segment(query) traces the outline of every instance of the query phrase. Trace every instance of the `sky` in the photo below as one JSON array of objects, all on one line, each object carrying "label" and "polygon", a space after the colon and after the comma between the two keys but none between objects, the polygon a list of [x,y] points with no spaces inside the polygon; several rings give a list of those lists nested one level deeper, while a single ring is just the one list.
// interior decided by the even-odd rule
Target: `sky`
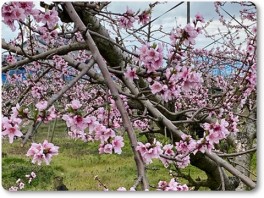
[{"label": "sky", "polygon": [[[159,28],[162,24],[164,31],[171,32],[172,28],[179,24],[186,25],[187,21],[186,12],[187,14],[187,3],[185,2],[179,6],[158,19],[153,24],[154,28]],[[206,21],[213,20],[207,28],[211,32],[216,33],[218,28],[222,26],[218,20],[218,16],[214,10],[213,2],[197,2],[195,1],[190,3],[191,7],[191,21],[195,16],[198,12],[202,14]],[[110,3],[107,10],[119,13],[124,13],[128,7],[135,11],[139,10],[143,10],[147,8],[150,2],[156,2],[154,1],[115,1]],[[166,4],[165,1],[161,1],[162,3],[155,7],[152,16],[154,18],[162,14],[172,7],[179,3],[181,1],[168,1]],[[8,41],[11,39],[15,38],[16,32],[12,32],[6,25],[2,23],[2,36]],[[206,38],[201,34],[197,39],[196,46],[194,46],[198,48],[202,48],[209,44],[211,41]],[[224,7],[230,14],[234,16],[238,16],[238,6],[229,4]],[[169,42],[169,37],[162,40]],[[163,35],[156,34],[155,37],[159,37]],[[231,17],[226,15],[227,19]]]},{"label": "sky", "polygon": [[[226,31],[226,28],[222,26],[218,19],[219,17],[215,11],[214,3],[211,1],[207,2],[203,1],[204,2],[190,2],[190,10],[191,22],[197,13],[200,13],[204,17],[206,22],[212,20],[211,24],[206,28],[212,33],[217,33],[219,28],[224,31]],[[153,23],[156,28],[160,27],[161,24],[166,32],[170,32],[176,25],[182,24],[183,28],[187,23],[187,3],[185,2],[176,8],[166,14]],[[124,13],[127,7],[131,8],[132,10],[136,11],[140,9],[141,11],[148,7],[148,6],[151,1],[137,2],[126,2],[112,2],[108,8],[109,11],[116,12]],[[174,6],[181,2],[179,1],[170,1],[166,3],[162,2],[164,3],[157,5],[154,9],[153,14],[153,18],[159,16]],[[224,8],[228,12],[233,16],[237,18],[239,17],[239,6],[234,4],[226,4]],[[199,35],[195,47],[202,48],[208,45],[211,41],[206,38],[202,35]],[[224,13],[224,15],[227,20],[232,19],[228,15]],[[169,42],[168,36],[164,41]],[[157,34],[155,37],[159,37]]]}]

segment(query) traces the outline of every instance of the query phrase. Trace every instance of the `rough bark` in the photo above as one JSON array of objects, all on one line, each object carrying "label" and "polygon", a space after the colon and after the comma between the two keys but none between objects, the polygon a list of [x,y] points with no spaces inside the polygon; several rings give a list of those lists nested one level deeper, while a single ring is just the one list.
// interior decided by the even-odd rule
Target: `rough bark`
[{"label": "rough bark", "polygon": [[[236,135],[236,142],[237,140],[236,148],[236,152],[246,151],[252,148],[253,146],[256,133],[256,123],[253,121],[249,119],[244,129]],[[253,154],[254,153],[250,152],[249,153],[237,156],[234,159],[235,166],[237,170],[238,170],[245,175],[249,177],[251,176],[251,173],[248,171],[252,168],[250,167]],[[239,191],[243,191],[248,189],[248,186],[241,182],[236,190]],[[255,119],[256,119],[255,114],[253,111],[249,117]]]}]

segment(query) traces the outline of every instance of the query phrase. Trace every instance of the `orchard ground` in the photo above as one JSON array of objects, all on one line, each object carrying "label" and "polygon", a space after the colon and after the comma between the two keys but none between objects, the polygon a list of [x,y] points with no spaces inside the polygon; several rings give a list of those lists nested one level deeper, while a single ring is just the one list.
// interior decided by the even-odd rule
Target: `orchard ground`
[{"label": "orchard ground", "polygon": [[[67,135],[65,123],[61,121],[57,123],[52,142],[59,147],[59,155],[54,156],[49,166],[43,164],[39,166],[31,163],[31,158],[27,157],[26,153],[30,146],[30,141],[23,147],[21,147],[21,140],[16,140],[13,144],[9,144],[8,139],[2,139],[2,186],[6,189],[14,185],[18,178],[23,179],[25,175],[33,171],[37,174],[36,178],[30,185],[26,184],[24,190],[32,190],[36,191],[53,190],[54,180],[54,176],[62,176],[65,184],[69,190],[84,191],[102,191],[103,187],[99,185],[98,181],[93,179],[96,175],[109,190],[114,190],[122,186],[128,189],[133,186],[136,179],[136,168],[134,164],[133,154],[128,141],[127,135],[125,134],[125,144],[121,155],[113,154],[106,154],[98,155],[98,142],[93,142],[84,143],[83,141],[71,139]],[[147,166],[147,174],[152,188],[149,190],[154,190],[160,180],[168,181],[172,178],[159,160],[154,160],[154,163]],[[35,142],[42,142],[46,139],[50,140],[52,135],[51,129],[49,133],[49,126],[43,124],[38,130],[36,136],[33,138]],[[183,172],[188,175],[190,173],[193,179],[206,179],[205,174],[194,167],[189,165]],[[251,171],[256,175],[256,156],[254,155],[251,167]],[[146,141],[145,136],[138,136],[140,141]],[[188,182],[185,179],[179,178],[182,183]],[[201,188],[198,190],[210,190],[205,188]],[[255,180],[254,175],[251,179]]]}]

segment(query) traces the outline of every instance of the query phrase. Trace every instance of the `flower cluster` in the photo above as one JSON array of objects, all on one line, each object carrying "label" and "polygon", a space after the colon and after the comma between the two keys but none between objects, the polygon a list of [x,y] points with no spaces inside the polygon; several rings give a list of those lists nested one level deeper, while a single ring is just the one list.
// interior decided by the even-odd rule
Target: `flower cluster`
[{"label": "flower cluster", "polygon": [[[159,181],[158,184],[157,189],[155,190],[160,191],[189,191],[188,185],[184,184],[183,185],[178,182],[177,182],[175,178],[173,178],[169,181],[171,182],[161,181]],[[116,190],[119,191],[127,191],[127,189],[124,187],[120,187]],[[133,187],[132,187],[128,190],[130,191],[135,191],[137,190]],[[104,191],[108,191],[108,189],[104,189]],[[149,191],[149,189],[145,189],[145,191]]]},{"label": "flower cluster", "polygon": [[[124,146],[123,137],[115,135],[115,131],[109,128],[108,129],[102,130],[100,130],[96,131],[97,139],[100,139],[101,141],[101,143],[99,147],[99,154],[107,153],[110,154],[114,153],[121,154],[122,150],[120,149]],[[99,128],[103,128],[105,127],[101,127]]]},{"label": "flower cluster", "polygon": [[139,54],[140,58],[139,58],[145,68],[146,68],[148,74],[149,73],[154,72],[161,68],[163,61],[163,47],[161,43],[157,44],[159,45],[154,44],[151,46],[147,44],[146,45],[142,45],[140,49],[139,50]]},{"label": "flower cluster", "polygon": [[6,60],[4,60],[8,63],[6,64],[13,64],[17,61],[16,60],[15,56],[11,55],[7,55]]},{"label": "flower cluster", "polygon": [[126,73],[125,71],[124,76],[128,79],[132,81],[132,80],[137,79],[138,79],[137,73],[136,72],[136,68],[127,67],[126,69]]},{"label": "flower cluster", "polygon": [[235,133],[239,132],[239,130],[237,126],[239,121],[239,120],[238,116],[236,116],[231,112],[229,112],[229,119],[227,120],[229,124],[230,123],[228,126],[228,131],[232,132],[230,133]]},{"label": "flower cluster", "polygon": [[202,79],[201,73],[196,72],[191,69],[184,66],[180,67],[180,66],[175,67],[177,68],[167,68],[165,73],[166,79],[163,81],[153,80],[149,87],[150,87],[152,93],[160,95],[162,99],[166,102],[170,100],[179,98],[181,93],[182,94],[186,94],[190,93],[190,91],[194,90],[198,90],[201,86],[203,82],[203,77]]},{"label": "flower cluster", "polygon": [[48,104],[48,102],[46,101],[40,101],[35,105],[36,107],[39,111],[43,111],[47,108]]},{"label": "flower cluster", "polygon": [[[115,131],[111,128],[107,128],[105,125],[101,124],[95,116],[86,115],[88,116],[82,116],[80,112],[82,105],[79,100],[72,100],[71,104],[67,104],[66,107],[70,114],[63,114],[62,119],[66,121],[66,124],[69,129],[68,133],[72,138],[76,138],[81,139],[84,141],[100,141],[99,150],[99,154],[105,153],[110,154],[114,153],[121,154],[122,150],[121,149],[124,145],[123,137],[117,136]],[[104,116],[98,113],[98,117],[102,116]]]},{"label": "flower cluster", "polygon": [[37,108],[38,113],[37,120],[40,121],[44,121],[44,123],[46,123],[56,118],[57,116],[56,110],[54,106],[51,106],[46,112],[46,110],[48,106],[48,102],[44,100],[42,100],[37,103],[36,103],[35,107]]},{"label": "flower cluster", "polygon": [[13,143],[14,138],[17,137],[22,137],[23,135],[23,134],[20,130],[20,126],[22,122],[22,119],[18,118],[19,112],[20,107],[18,103],[15,108],[14,106],[12,109],[12,113],[10,117],[2,117],[2,136],[8,136],[9,140],[9,143]]},{"label": "flower cluster", "polygon": [[219,142],[219,141],[227,137],[228,134],[230,133],[227,128],[229,124],[224,120],[226,119],[222,119],[220,122],[220,124],[218,120],[214,123],[204,123],[203,126],[204,130],[209,132],[209,133],[206,137],[207,140],[212,144],[216,143],[217,145]]},{"label": "flower cluster", "polygon": [[48,29],[54,29],[57,24],[59,20],[58,16],[58,12],[55,10],[55,6],[52,10],[47,10],[43,13],[37,13],[40,15],[35,15],[35,17],[37,21],[37,22],[41,22],[47,25]]},{"label": "flower cluster", "polygon": [[187,185],[185,184],[183,185],[179,183],[173,178],[172,178],[169,183],[165,181],[159,181],[157,190],[162,191],[188,191],[189,189]]},{"label": "flower cluster", "polygon": [[133,123],[133,127],[135,127],[135,128],[140,130],[143,131],[147,129],[149,125],[148,120],[146,119],[142,119],[138,120],[135,120]]},{"label": "flower cluster", "polygon": [[150,21],[150,17],[151,11],[149,10],[145,10],[140,14],[138,15],[138,19],[139,19],[138,23],[143,23],[141,24],[145,25]]},{"label": "flower cluster", "polygon": [[181,137],[183,139],[178,142],[176,142],[176,144],[177,156],[175,157],[177,166],[180,168],[184,168],[190,164],[190,159],[189,154],[196,150],[197,146],[197,144],[195,140],[193,140],[191,136],[183,134]]},{"label": "flower cluster", "polygon": [[[171,158],[175,158],[175,153],[173,149],[174,146],[170,144],[166,144],[168,145],[164,145],[162,149],[163,151],[163,155],[165,155],[167,157]],[[173,163],[173,161],[169,159],[162,157],[160,157],[161,162],[163,163],[164,167],[168,168],[169,166],[169,164]]]},{"label": "flower cluster", "polygon": [[176,142],[176,146],[177,152],[181,153],[181,154],[185,155],[189,153],[191,152],[189,151],[194,151],[196,148],[196,143],[192,138],[190,135],[183,134],[181,137],[183,139],[178,142]]},{"label": "flower cluster", "polygon": [[[25,184],[20,178],[16,181],[16,185],[15,186],[11,186],[9,189],[10,192],[15,191],[21,190],[24,189],[25,185]],[[28,183],[29,185],[32,181],[32,180],[36,178],[36,174],[33,172],[31,172],[30,175],[25,175],[25,178],[28,179]]]},{"label": "flower cluster", "polygon": [[34,6],[33,2],[11,2],[9,3],[5,3],[2,7],[2,12],[3,22],[10,27],[13,32],[14,30],[15,32],[16,28],[14,24],[15,21],[24,21],[26,17],[30,14],[32,14],[32,11]]},{"label": "flower cluster", "polygon": [[144,25],[148,23],[150,20],[150,12],[149,10],[145,10],[139,14],[135,13],[134,11],[129,8],[128,7],[126,12],[122,14],[122,16],[117,19],[118,23],[118,25],[122,28],[128,29],[133,27],[135,21],[138,20],[138,23],[140,23]]},{"label": "flower cluster", "polygon": [[[218,120],[214,123],[204,123],[202,126],[205,131],[204,137],[201,138],[195,142],[194,140],[189,137],[191,136],[185,136],[184,134],[183,140],[185,141],[181,141],[177,143],[176,144],[177,150],[184,153],[183,156],[186,156],[186,154],[191,153],[195,154],[199,151],[203,153],[206,151],[212,152],[210,151],[214,148],[214,144],[218,144],[220,140],[224,139],[231,133],[228,129],[229,124],[225,119],[221,119],[220,124]],[[233,117],[234,122],[236,122],[235,118]],[[234,125],[233,123],[233,127],[237,127]]]},{"label": "flower cluster", "polygon": [[2,7],[2,12],[3,22],[10,27],[12,31],[15,31],[16,29],[15,25],[15,21],[24,21],[29,15],[33,16],[35,20],[39,23],[40,22],[44,23],[48,28],[49,29],[54,29],[57,24],[59,20],[57,11],[56,11],[54,7],[52,10],[47,10],[43,12],[37,9],[33,9],[35,5],[34,4],[33,2],[12,2],[8,3],[5,3]]},{"label": "flower cluster", "polygon": [[123,14],[123,16],[118,19],[118,24],[120,27],[128,29],[133,27],[133,23],[134,23],[136,19],[135,18],[135,12],[128,8],[127,7],[127,11]]},{"label": "flower cluster", "polygon": [[161,148],[162,144],[158,141],[155,140],[152,144],[148,143],[144,144],[142,142],[138,142],[138,144],[136,148],[137,151],[139,151],[145,163],[148,164],[152,163],[152,159],[158,159],[160,158],[160,154],[162,154],[162,150]]},{"label": "flower cluster", "polygon": [[171,31],[170,38],[172,45],[175,45],[183,43],[186,46],[195,45],[195,39],[201,31],[200,28],[196,28],[190,24],[188,24],[183,28],[181,28],[179,27]]},{"label": "flower cluster", "polygon": [[58,151],[59,147],[58,146],[54,146],[54,144],[50,143],[46,140],[43,140],[45,141],[41,144],[42,143],[32,143],[31,146],[26,155],[29,157],[33,157],[32,162],[33,164],[38,163],[36,164],[41,165],[42,162],[44,162],[48,165],[49,165],[51,160],[54,155],[58,155]]}]

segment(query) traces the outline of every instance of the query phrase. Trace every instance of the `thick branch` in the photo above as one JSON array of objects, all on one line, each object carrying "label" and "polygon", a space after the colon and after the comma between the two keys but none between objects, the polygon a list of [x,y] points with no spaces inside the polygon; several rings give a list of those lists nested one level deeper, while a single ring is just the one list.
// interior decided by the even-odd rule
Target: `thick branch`
[{"label": "thick branch", "polygon": [[[29,58],[24,59],[15,63],[2,68],[2,72],[5,72],[11,69],[15,69],[16,68],[27,64],[37,60],[44,59],[53,55],[63,55],[68,53],[69,52],[78,50],[82,50],[87,48],[87,44],[85,43],[72,43],[74,44],[70,44],[53,49],[46,51],[37,55],[33,56]],[[3,39],[2,41],[2,48],[19,55],[23,55],[23,53],[20,48],[12,46],[9,44],[7,44]]]},{"label": "thick branch", "polygon": [[107,66],[96,45],[94,41],[88,31],[87,32],[86,30],[86,26],[85,26],[76,12],[72,4],[67,2],[65,5],[67,11],[72,20],[76,23],[76,27],[80,30],[82,31],[86,31],[85,37],[88,46],[91,51],[94,58],[98,64],[98,65],[107,84],[115,100],[118,109],[121,115],[123,123],[127,131],[131,144],[134,154],[135,159],[137,166],[138,172],[138,176],[142,177],[143,188],[148,190],[149,186],[146,176],[144,164],[140,155],[136,150],[137,142],[137,140],[131,123],[123,102],[119,95],[118,90],[107,68]]}]

